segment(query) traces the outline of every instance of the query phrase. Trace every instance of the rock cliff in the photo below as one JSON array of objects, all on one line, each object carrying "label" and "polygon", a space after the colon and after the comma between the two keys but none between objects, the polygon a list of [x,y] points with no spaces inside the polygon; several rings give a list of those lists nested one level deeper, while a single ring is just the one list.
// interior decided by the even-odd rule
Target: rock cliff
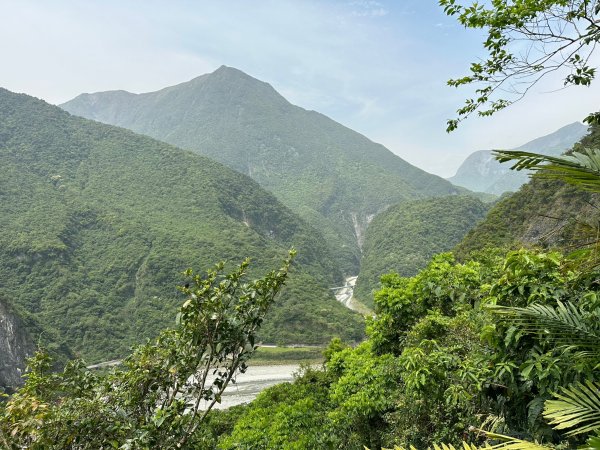
[{"label": "rock cliff", "polygon": [[32,355],[35,349],[35,344],[25,325],[24,320],[9,306],[7,302],[0,299],[0,390],[11,391],[22,383],[21,375],[25,368],[27,358]]}]

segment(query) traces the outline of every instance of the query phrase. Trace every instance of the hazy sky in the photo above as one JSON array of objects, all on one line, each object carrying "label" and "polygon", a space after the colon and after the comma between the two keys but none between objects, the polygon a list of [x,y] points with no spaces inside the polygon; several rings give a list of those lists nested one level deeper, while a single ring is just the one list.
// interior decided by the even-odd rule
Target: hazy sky
[{"label": "hazy sky", "polygon": [[444,15],[436,0],[331,0],[327,1],[291,0],[152,1],[148,0],[48,1],[0,0],[0,86],[13,91],[28,93],[52,103],[62,103],[83,92],[123,89],[134,92],[146,92],[179,83],[211,71],[225,63],[271,84],[291,102],[308,109],[317,110],[383,144],[408,161],[424,169],[443,176],[451,176],[467,155],[478,149],[514,147],[584,117],[589,112],[599,110],[600,80],[590,88],[560,89],[559,78],[536,87],[526,99],[490,119],[471,118],[452,134],[445,134],[446,119],[451,118],[470,91],[446,87],[446,79],[466,74],[469,63],[484,55],[481,45],[482,34],[462,27]]}]

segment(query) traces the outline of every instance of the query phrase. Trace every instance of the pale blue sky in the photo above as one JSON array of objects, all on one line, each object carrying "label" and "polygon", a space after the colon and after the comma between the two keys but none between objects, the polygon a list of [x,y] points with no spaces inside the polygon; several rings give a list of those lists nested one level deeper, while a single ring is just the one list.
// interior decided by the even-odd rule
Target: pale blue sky
[{"label": "pale blue sky", "polygon": [[39,97],[51,103],[61,103],[81,93],[117,89],[144,92],[179,83],[214,70],[223,64],[240,69],[271,84],[294,104],[321,112],[383,144],[408,161],[424,169],[443,176],[451,176],[465,157],[475,150],[516,146],[584,117],[587,112],[597,110],[600,97],[600,82],[592,87],[549,92],[560,87],[559,79],[541,85],[524,101],[490,119],[471,118],[456,133],[445,134],[445,123],[469,92],[446,87],[446,79],[465,74],[469,63],[482,54],[480,33],[464,29],[445,16],[435,0],[345,0],[313,1],[309,0],[133,1],[55,1],[0,0],[0,86]]}]

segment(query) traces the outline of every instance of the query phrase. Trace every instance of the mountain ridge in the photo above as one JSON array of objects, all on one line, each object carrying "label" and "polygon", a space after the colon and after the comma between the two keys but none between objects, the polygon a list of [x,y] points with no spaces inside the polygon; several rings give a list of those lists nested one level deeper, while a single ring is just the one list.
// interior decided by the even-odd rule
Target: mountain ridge
[{"label": "mountain ridge", "polygon": [[[545,180],[534,176],[516,192],[505,194],[491,209],[485,219],[470,231],[454,250],[459,258],[467,259],[472,252],[477,252],[489,247],[518,248],[522,246],[534,246],[546,248],[554,248],[567,252],[585,246],[586,241],[593,242],[596,237],[589,234],[594,230],[599,219],[598,208],[598,195],[557,180]],[[580,149],[588,147],[597,148],[600,144],[600,127],[592,126],[589,133],[574,145],[573,149]]]},{"label": "mountain ridge", "polygon": [[371,218],[388,207],[403,200],[456,194],[460,191],[449,182],[409,164],[383,146],[315,111],[309,111],[291,104],[270,85],[234,68],[223,66],[214,72],[158,91],[128,96],[105,93],[83,94],[59,106],[72,113],[130,129],[210,157],[253,178],[285,204],[323,233],[345,274],[357,274],[360,262],[362,238]]},{"label": "mountain ridge", "polygon": [[355,296],[369,307],[373,306],[372,300],[374,291],[380,288],[379,280],[382,275],[390,272],[397,273],[404,277],[412,277],[425,268],[435,254],[449,251],[464,238],[468,231],[484,218],[490,206],[471,196],[449,196],[445,197],[403,202],[391,207],[376,217],[367,231],[362,265],[354,291]]}]

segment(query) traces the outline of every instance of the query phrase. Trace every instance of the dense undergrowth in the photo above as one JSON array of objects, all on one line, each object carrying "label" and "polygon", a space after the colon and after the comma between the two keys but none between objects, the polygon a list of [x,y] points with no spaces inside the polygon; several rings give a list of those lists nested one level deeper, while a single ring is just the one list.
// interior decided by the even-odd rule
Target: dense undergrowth
[{"label": "dense undergrowth", "polygon": [[456,263],[451,254],[437,255],[425,270],[410,279],[391,274],[382,279],[383,288],[374,296],[378,315],[367,326],[368,340],[356,348],[345,347],[338,342],[332,343],[323,370],[308,369],[294,384],[278,386],[261,394],[235,423],[232,433],[220,439],[221,448],[344,448],[353,449],[389,447],[399,444],[426,448],[437,441],[459,445],[462,441],[482,442],[484,438],[468,431],[472,427],[481,427],[505,434],[557,444],[560,437],[542,417],[543,405],[559,387],[582,379],[597,380],[596,361],[582,361],[572,356],[577,350],[557,347],[543,334],[527,335],[505,318],[494,313],[493,306],[525,307],[533,304],[555,306],[568,301],[576,304],[588,313],[587,321],[592,322],[599,309],[597,272],[580,271],[559,254],[521,250],[503,256],[499,250],[463,264]]},{"label": "dense undergrowth", "polygon": [[[367,323],[367,340],[354,348],[335,338],[327,349],[322,367],[305,368],[294,383],[285,383],[266,390],[250,405],[227,411],[212,411],[190,439],[193,448],[254,449],[353,449],[391,447],[402,444],[425,448],[439,441],[458,445],[464,440],[477,444],[485,441],[483,436],[469,430],[474,427],[555,445],[564,440],[542,417],[543,404],[562,387],[581,380],[594,381],[598,378],[597,361],[592,358],[580,358],[576,348],[556,345],[547,332],[527,333],[514,324],[513,319],[497,313],[499,307],[527,307],[535,304],[556,307],[566,303],[577,305],[582,312],[583,325],[597,331],[597,317],[600,307],[598,271],[580,270],[576,263],[556,252],[521,250],[507,253],[498,250],[483,252],[467,263],[457,263],[450,253],[437,255],[423,271],[410,279],[392,273],[381,278],[383,287],[375,296],[377,315]],[[55,398],[55,408],[66,403],[60,396],[80,395],[87,399],[89,386],[70,386]],[[25,391],[30,405],[36,405],[35,383],[40,383],[40,374],[28,379]],[[31,417],[17,417],[19,426],[33,419],[44,425],[44,415],[32,408]],[[147,426],[156,434],[156,415],[161,412],[145,402],[151,417]],[[82,367],[78,367],[77,384],[90,379],[90,387],[99,382],[87,377]],[[6,422],[16,413],[9,403],[3,414]],[[575,436],[564,443],[574,446],[583,441]]]}]

